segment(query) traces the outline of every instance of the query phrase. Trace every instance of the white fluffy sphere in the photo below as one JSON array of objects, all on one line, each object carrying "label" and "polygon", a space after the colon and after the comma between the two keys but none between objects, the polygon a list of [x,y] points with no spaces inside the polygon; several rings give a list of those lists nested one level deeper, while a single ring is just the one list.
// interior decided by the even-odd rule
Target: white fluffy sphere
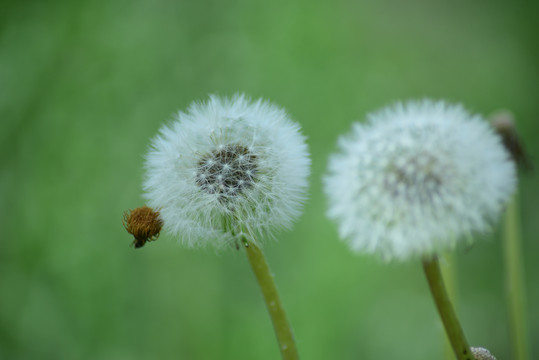
[{"label": "white fluffy sphere", "polygon": [[497,135],[481,117],[469,113],[459,105],[424,100],[419,102],[400,103],[369,115],[366,124],[355,124],[351,135],[339,139],[340,152],[330,158],[328,174],[325,178],[325,191],[329,200],[329,216],[337,222],[340,236],[348,241],[354,251],[378,254],[385,260],[430,256],[450,249],[473,233],[484,231],[498,215],[514,190],[516,181],[515,167]]},{"label": "white fluffy sphere", "polygon": [[159,134],[153,139],[150,151],[146,157],[146,177],[144,183],[145,196],[150,206],[159,210],[166,229],[179,237],[181,242],[188,246],[211,244],[220,247],[233,241],[244,234],[253,235],[252,241],[275,230],[289,227],[300,214],[306,193],[310,164],[307,146],[298,124],[291,121],[284,110],[261,99],[254,102],[242,95],[236,95],[231,100],[212,96],[205,103],[192,103],[186,113],[180,112],[174,122],[161,128]]}]

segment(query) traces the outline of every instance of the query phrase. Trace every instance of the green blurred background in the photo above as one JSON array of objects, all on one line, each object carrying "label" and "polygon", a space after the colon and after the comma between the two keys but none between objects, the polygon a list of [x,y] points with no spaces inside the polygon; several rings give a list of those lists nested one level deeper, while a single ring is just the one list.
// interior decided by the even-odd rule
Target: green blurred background
[{"label": "green blurred background", "polygon": [[[243,252],[183,249],[168,235],[136,251],[121,223],[123,210],[142,205],[141,188],[143,156],[158,128],[178,110],[210,93],[230,95],[238,91],[271,100],[285,107],[308,135],[313,161],[311,197],[299,222],[277,242],[264,247],[296,334],[302,359],[442,359],[443,333],[419,263],[385,265],[370,257],[353,255],[337,238],[335,226],[326,219],[320,178],[339,134],[349,130],[352,120],[363,120],[365,113],[400,99],[431,97],[461,102],[472,111],[487,114],[499,108],[511,108],[532,158],[539,159],[539,90],[538,1],[288,1],[210,1],[134,0],[30,1],[1,0],[0,13],[0,359],[279,359],[279,355],[269,317]],[[458,254],[459,313],[471,344],[486,346],[501,359],[510,359],[499,227],[493,235]],[[523,226],[531,339],[539,339],[538,235],[539,185],[535,175],[521,177]],[[539,343],[532,350],[539,357]]]}]

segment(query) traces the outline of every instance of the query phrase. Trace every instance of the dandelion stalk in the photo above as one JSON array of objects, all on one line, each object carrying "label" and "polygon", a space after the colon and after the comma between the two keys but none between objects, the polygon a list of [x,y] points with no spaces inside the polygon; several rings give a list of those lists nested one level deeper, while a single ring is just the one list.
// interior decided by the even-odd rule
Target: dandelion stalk
[{"label": "dandelion stalk", "polygon": [[450,300],[443,281],[439,263],[437,257],[423,260],[423,267],[432,294],[440,316],[444,325],[448,337],[458,360],[475,360],[455,312]]},{"label": "dandelion stalk", "polygon": [[[458,308],[458,290],[457,292],[458,284],[458,276],[456,266],[456,255],[453,253],[448,253],[443,256],[443,261],[440,261],[440,265],[444,282],[445,283],[449,298],[453,305],[455,312]],[[444,348],[445,358],[448,360],[454,360],[453,349],[451,343],[448,338],[444,335]]]},{"label": "dandelion stalk", "polygon": [[280,299],[278,293],[272,274],[265,258],[260,248],[255,244],[244,238],[243,241],[247,256],[253,271],[264,297],[274,328],[279,345],[280,352],[283,360],[295,360],[299,358],[291,327],[288,320]]},{"label": "dandelion stalk", "polygon": [[527,339],[524,275],[523,266],[521,244],[520,224],[518,206],[518,194],[515,194],[506,211],[504,222],[504,231],[503,238],[505,259],[506,277],[506,285],[510,331],[513,349],[513,359],[518,360],[525,360],[529,359]]}]

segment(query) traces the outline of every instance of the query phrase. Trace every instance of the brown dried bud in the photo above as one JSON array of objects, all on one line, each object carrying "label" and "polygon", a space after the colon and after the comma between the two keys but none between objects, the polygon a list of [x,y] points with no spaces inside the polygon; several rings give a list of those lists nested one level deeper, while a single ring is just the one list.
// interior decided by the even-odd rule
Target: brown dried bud
[{"label": "brown dried bud", "polygon": [[496,359],[487,349],[479,347],[471,347],[471,351],[474,356],[476,360],[496,360]]},{"label": "brown dried bud", "polygon": [[521,141],[516,130],[515,122],[513,114],[506,110],[499,110],[489,117],[491,124],[501,137],[505,147],[517,165],[526,170],[531,170],[532,165]]},{"label": "brown dried bud", "polygon": [[133,210],[125,211],[123,221],[124,226],[128,233],[132,234],[134,236],[133,247],[138,248],[144,246],[147,241],[153,241],[157,239],[161,230],[163,223],[159,216],[159,212],[154,210],[147,206],[143,206]]}]

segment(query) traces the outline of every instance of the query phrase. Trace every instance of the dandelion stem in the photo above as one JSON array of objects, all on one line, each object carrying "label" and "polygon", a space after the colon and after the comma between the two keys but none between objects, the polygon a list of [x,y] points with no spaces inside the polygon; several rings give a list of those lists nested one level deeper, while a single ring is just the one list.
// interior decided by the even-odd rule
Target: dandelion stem
[{"label": "dandelion stem", "polygon": [[458,360],[475,360],[457,317],[448,295],[443,281],[437,256],[432,258],[423,260],[423,266],[432,295],[445,328],[448,337]]},{"label": "dandelion stem", "polygon": [[522,257],[520,225],[520,221],[518,207],[518,194],[515,194],[506,211],[504,222],[504,233],[503,237],[505,262],[506,280],[506,286],[510,331],[513,350],[513,359],[518,360],[525,360],[529,359],[527,343],[525,293],[523,264]]},{"label": "dandelion stem", "polygon": [[[440,265],[446,289],[450,300],[453,305],[454,310],[457,311],[458,307],[458,277],[456,265],[456,256],[454,252],[451,252],[444,255],[443,259],[440,261]],[[444,334],[444,348],[445,358],[448,360],[454,360],[454,353],[452,345],[448,338]]]},{"label": "dandelion stem", "polygon": [[274,328],[279,345],[281,355],[283,360],[297,360],[299,357],[291,328],[284,309],[280,300],[276,286],[273,279],[270,269],[264,256],[260,248],[253,243],[244,238],[243,241],[250,264],[263,294]]}]

